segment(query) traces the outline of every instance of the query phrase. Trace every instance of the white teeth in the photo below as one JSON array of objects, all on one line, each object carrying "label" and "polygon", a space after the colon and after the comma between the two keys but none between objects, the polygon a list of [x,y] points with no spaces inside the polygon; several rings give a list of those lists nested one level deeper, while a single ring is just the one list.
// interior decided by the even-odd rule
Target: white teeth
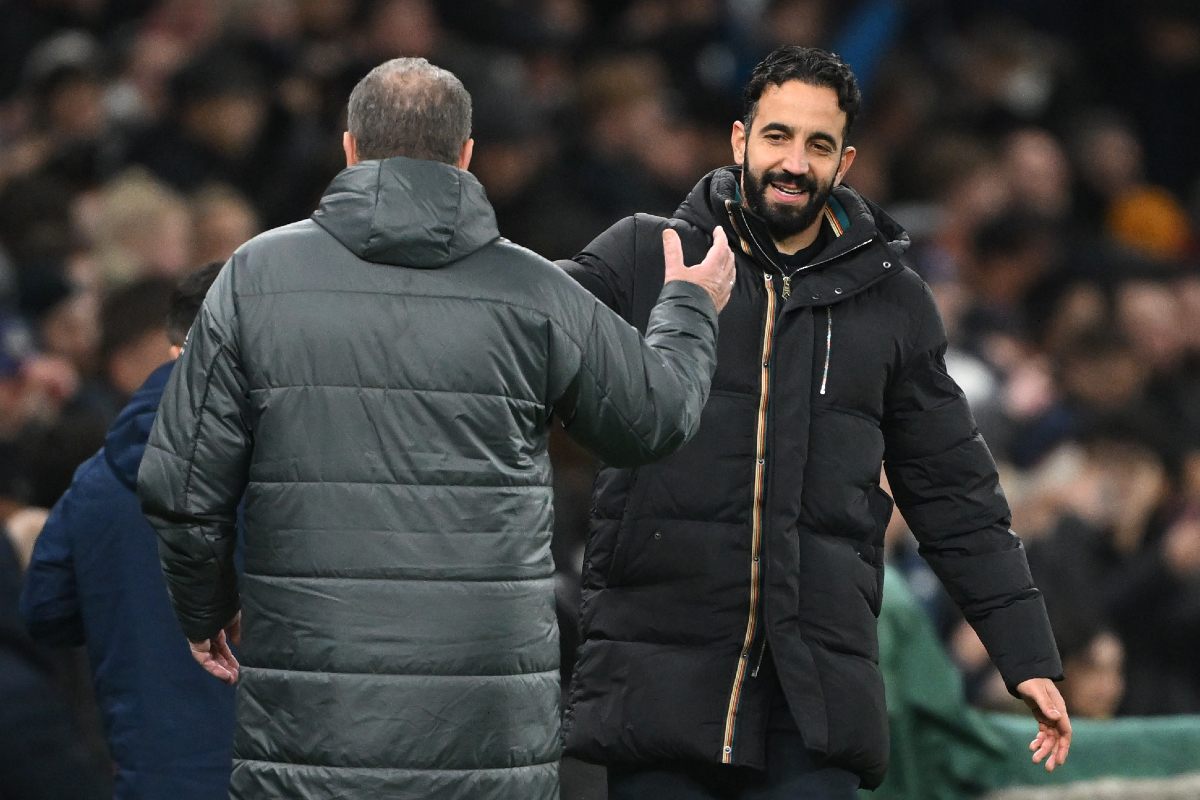
[{"label": "white teeth", "polygon": [[788,189],[777,185],[773,185],[776,189],[782,193],[790,195],[796,195],[803,194],[802,190],[794,189]]}]

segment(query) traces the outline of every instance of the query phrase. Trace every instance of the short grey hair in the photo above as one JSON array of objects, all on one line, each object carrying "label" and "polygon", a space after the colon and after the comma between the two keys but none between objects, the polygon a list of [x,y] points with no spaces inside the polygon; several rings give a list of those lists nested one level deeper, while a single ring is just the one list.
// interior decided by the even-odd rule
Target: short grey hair
[{"label": "short grey hair", "polygon": [[470,137],[472,113],[471,97],[461,82],[453,73],[433,65],[423,58],[396,58],[378,65],[358,83],[350,95],[348,106],[348,129],[357,142],[358,156],[361,160],[378,159],[400,156],[457,164],[462,147]]}]

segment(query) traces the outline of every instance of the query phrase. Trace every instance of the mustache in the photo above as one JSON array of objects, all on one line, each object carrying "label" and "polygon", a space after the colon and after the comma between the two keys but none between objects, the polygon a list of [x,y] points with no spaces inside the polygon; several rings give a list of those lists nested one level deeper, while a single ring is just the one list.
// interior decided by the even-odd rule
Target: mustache
[{"label": "mustache", "polygon": [[768,184],[775,184],[809,193],[814,196],[820,188],[815,178],[810,175],[802,175],[780,170],[778,171],[768,171],[763,174],[762,182],[764,186]]}]

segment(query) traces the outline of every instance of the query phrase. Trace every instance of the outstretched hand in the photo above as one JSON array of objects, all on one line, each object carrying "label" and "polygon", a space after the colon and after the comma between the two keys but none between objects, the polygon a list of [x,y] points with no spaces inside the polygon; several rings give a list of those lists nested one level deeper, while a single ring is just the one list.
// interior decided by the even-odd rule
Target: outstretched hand
[{"label": "outstretched hand", "polygon": [[1044,758],[1046,771],[1051,771],[1066,760],[1071,743],[1072,731],[1064,700],[1053,682],[1044,678],[1025,680],[1016,686],[1017,691],[1031,710],[1038,723],[1038,734],[1030,744],[1033,763],[1040,763]]},{"label": "outstretched hand", "polygon": [[229,647],[230,642],[235,645],[240,644],[240,611],[228,625],[213,638],[199,642],[189,642],[193,658],[208,672],[224,682],[232,685],[238,681],[239,664]]},{"label": "outstretched hand", "polygon": [[678,280],[694,283],[706,289],[720,313],[728,301],[732,290],[735,274],[733,253],[729,247],[724,230],[719,225],[714,231],[712,246],[701,263],[689,268],[684,263],[682,247],[678,234],[670,228],[663,231],[663,244],[666,268],[663,283]]}]

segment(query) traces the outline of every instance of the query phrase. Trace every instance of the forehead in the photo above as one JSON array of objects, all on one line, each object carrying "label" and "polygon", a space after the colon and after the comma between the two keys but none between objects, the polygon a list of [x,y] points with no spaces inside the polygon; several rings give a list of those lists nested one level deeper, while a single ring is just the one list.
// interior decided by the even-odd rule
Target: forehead
[{"label": "forehead", "polygon": [[779,85],[768,85],[759,99],[751,129],[757,131],[767,124],[778,123],[800,130],[814,132],[818,130],[833,135],[840,141],[846,121],[846,114],[839,108],[837,94],[832,88],[811,85],[798,80],[791,80]]}]

